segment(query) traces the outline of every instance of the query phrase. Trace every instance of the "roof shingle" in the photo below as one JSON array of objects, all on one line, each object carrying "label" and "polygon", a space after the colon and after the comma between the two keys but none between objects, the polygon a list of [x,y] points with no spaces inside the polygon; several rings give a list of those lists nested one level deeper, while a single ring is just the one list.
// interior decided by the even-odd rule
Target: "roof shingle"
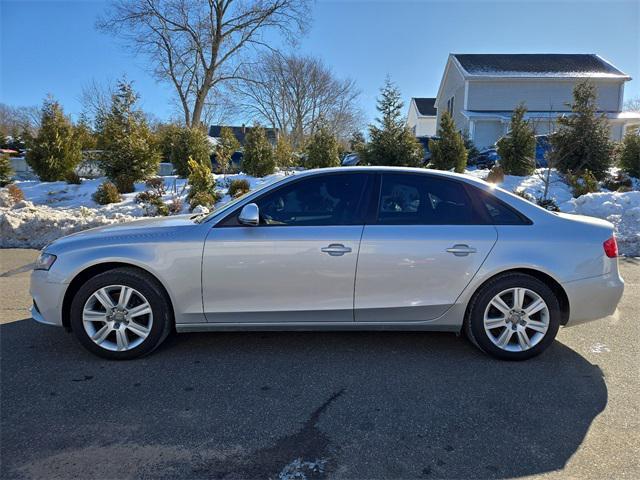
[{"label": "roof shingle", "polygon": [[415,98],[414,96],[413,100],[415,103],[419,114],[425,116],[436,116],[437,113],[435,104],[436,98]]},{"label": "roof shingle", "polygon": [[471,75],[510,76],[565,76],[582,77],[593,76],[626,77],[627,75],[597,55],[593,54],[453,54],[463,68]]}]

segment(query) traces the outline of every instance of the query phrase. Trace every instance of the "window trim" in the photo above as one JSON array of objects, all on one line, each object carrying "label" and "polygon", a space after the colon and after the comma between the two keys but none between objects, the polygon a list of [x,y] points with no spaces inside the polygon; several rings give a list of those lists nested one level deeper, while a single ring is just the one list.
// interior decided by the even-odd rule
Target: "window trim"
[{"label": "window trim", "polygon": [[[254,198],[240,205],[235,208],[216,223],[212,228],[257,228],[266,227],[270,228],[274,227],[278,228],[287,227],[310,228],[344,226],[361,226],[366,224],[367,215],[373,194],[372,187],[375,182],[373,178],[377,172],[355,171],[333,172],[311,175],[303,175],[280,186],[269,190]],[[363,175],[365,181],[358,204],[355,210],[360,222],[342,225],[298,225],[276,224],[261,224],[250,226],[239,224],[225,224],[228,220],[238,216],[244,206],[250,203],[256,203],[267,196],[306,180],[316,179],[322,177],[336,176],[339,175]]]}]

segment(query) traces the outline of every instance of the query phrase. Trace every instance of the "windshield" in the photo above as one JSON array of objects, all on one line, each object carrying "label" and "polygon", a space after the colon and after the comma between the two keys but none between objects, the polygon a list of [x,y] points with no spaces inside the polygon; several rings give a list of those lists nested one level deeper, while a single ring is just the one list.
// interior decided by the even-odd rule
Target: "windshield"
[{"label": "windshield", "polygon": [[254,189],[216,208],[208,214],[200,216],[194,219],[195,222],[202,223],[218,215],[223,212],[231,209],[239,203],[246,199],[249,196],[259,192],[266,188],[282,181],[288,178],[287,176],[283,177],[276,177],[268,179],[259,185]]}]

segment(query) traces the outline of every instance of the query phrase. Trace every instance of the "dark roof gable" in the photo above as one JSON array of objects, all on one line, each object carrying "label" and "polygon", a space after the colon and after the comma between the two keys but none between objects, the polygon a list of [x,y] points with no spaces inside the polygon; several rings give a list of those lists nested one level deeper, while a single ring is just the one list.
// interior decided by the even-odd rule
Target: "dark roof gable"
[{"label": "dark roof gable", "polygon": [[[230,128],[238,141],[242,145],[244,146],[246,134],[254,127],[240,126],[211,125],[208,134],[210,137],[219,138],[221,130],[224,127]],[[270,128],[264,128],[267,138],[270,142],[275,145],[278,139],[278,129]]]},{"label": "dark roof gable", "polygon": [[436,98],[415,98],[414,96],[413,100],[415,103],[419,114],[425,116],[436,116],[437,112],[436,111],[436,105],[435,107]]},{"label": "dark roof gable", "polygon": [[593,54],[453,54],[462,67],[471,75],[538,76],[614,76],[627,77],[625,74],[597,55]]}]

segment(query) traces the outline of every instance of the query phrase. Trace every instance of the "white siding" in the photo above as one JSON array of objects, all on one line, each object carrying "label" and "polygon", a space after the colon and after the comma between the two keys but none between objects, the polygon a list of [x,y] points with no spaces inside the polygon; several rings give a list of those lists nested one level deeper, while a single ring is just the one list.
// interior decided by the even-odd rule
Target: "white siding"
[{"label": "white siding", "polygon": [[454,96],[454,102],[453,119],[458,129],[464,132],[468,131],[469,126],[467,118],[461,114],[464,109],[465,95],[465,82],[464,78],[457,67],[449,59],[449,68],[443,80],[442,88],[440,92],[440,96],[437,100],[437,125],[439,125],[441,113],[447,111],[447,102]]},{"label": "white siding", "polygon": [[[469,80],[467,109],[481,111],[506,111],[513,110],[519,103],[524,102],[529,111],[568,111],[569,107],[566,104],[572,101],[572,92],[576,81],[563,79],[553,80],[545,79],[533,80],[510,79],[506,80]],[[594,81],[598,92],[598,110],[611,112],[619,111],[620,98],[623,81]]]},{"label": "white siding", "polygon": [[436,129],[436,116],[419,116],[413,100],[411,100],[407,118],[407,124],[412,130],[416,136],[431,136],[435,135]]},{"label": "white siding", "polygon": [[497,120],[474,120],[474,130],[473,140],[475,145],[480,149],[491,147],[505,132],[503,123]]}]

